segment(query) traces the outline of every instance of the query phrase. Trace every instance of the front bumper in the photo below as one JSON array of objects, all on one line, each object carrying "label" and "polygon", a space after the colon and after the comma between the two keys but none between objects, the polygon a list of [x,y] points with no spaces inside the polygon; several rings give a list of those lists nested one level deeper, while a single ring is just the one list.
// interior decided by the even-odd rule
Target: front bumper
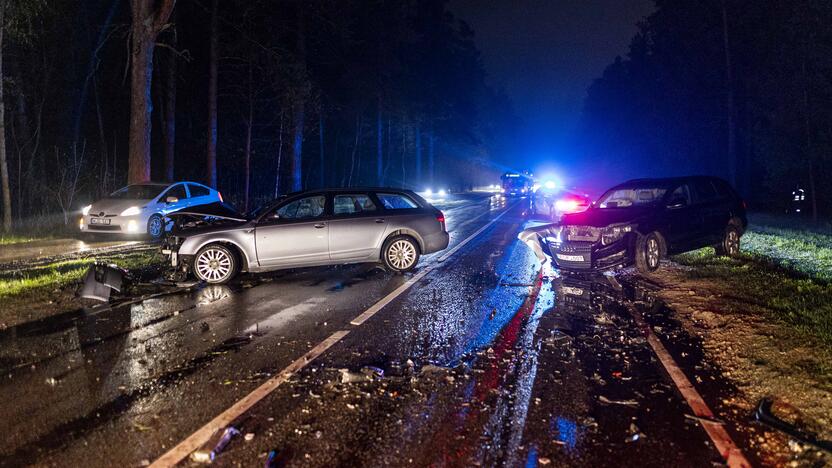
[{"label": "front bumper", "polygon": [[132,216],[110,215],[103,216],[83,215],[79,221],[79,230],[83,232],[107,234],[121,234],[134,235],[145,234],[147,230],[147,217],[141,214]]},{"label": "front bumper", "polygon": [[621,239],[605,247],[599,243],[584,242],[553,242],[548,245],[554,264],[561,270],[573,272],[592,272],[603,271],[628,266],[634,263],[635,253],[635,236],[627,235]]}]

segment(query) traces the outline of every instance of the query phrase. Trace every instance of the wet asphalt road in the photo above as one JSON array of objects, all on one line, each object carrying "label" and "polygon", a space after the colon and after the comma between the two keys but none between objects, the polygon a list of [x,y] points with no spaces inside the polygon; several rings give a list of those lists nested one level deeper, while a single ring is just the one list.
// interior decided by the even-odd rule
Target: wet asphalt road
[{"label": "wet asphalt road", "polygon": [[[515,238],[528,221],[522,202],[470,195],[444,204],[452,247],[503,215],[412,287],[358,327],[349,322],[410,278],[390,274],[368,265],[293,270],[223,286],[197,288],[111,310],[78,311],[0,331],[0,420],[6,422],[0,449],[1,465],[138,466],[151,462],[339,329],[350,333],[234,422],[251,440],[238,436],[216,460],[220,465],[262,466],[269,450],[291,465],[325,466],[340,465],[572,465],[705,466],[722,460],[671,384],[627,310],[634,306],[654,314],[648,302],[623,293],[601,278],[590,281],[545,277],[531,252]],[[367,382],[342,383],[342,368],[354,375],[370,365],[385,373]],[[422,265],[435,265],[442,253],[424,257]]]}]

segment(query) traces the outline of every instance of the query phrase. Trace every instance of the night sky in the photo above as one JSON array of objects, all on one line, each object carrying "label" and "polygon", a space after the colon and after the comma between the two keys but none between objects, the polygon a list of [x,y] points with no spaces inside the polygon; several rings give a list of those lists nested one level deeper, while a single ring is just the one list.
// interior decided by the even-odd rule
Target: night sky
[{"label": "night sky", "polygon": [[531,168],[539,172],[551,170],[550,164],[561,170],[570,161],[569,139],[580,114],[587,88],[617,56],[626,54],[638,22],[654,10],[653,0],[451,0],[450,7],[459,17],[469,23],[476,34],[476,43],[482,53],[490,84],[506,89],[514,104],[518,115],[523,119],[521,135],[525,148],[518,148]]}]

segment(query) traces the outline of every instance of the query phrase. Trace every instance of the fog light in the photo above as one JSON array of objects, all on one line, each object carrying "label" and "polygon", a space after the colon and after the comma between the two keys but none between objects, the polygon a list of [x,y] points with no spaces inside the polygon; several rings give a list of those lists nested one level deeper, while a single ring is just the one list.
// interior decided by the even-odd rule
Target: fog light
[{"label": "fog light", "polygon": [[137,232],[138,230],[138,226],[135,220],[130,220],[128,223],[127,227],[127,231],[130,232]]},{"label": "fog light", "polygon": [[79,227],[80,229],[84,229],[84,219],[82,216],[79,221]]}]

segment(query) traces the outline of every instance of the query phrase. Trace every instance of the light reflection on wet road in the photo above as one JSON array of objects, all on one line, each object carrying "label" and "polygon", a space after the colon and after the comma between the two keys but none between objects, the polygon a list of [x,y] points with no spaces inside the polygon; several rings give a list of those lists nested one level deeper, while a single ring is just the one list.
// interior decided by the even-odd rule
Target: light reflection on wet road
[{"label": "light reflection on wet road", "polygon": [[[558,292],[563,282],[541,277],[534,257],[515,237],[526,221],[521,204],[513,205],[492,198],[471,196],[445,211],[453,246],[508,208],[506,215],[362,326],[350,327],[349,321],[406,280],[367,265],[297,270],[242,281],[231,286],[207,287],[107,311],[73,313],[0,331],[0,418],[9,423],[0,450],[2,464],[135,465],[155,458],[336,330],[354,328],[350,335],[256,407],[239,424],[256,436],[252,442],[235,441],[219,461],[226,464],[261,465],[263,452],[277,448],[299,465],[368,464],[469,465],[473,464],[519,466],[543,461],[564,464],[608,464],[616,452],[644,465],[705,464],[719,460],[699,427],[685,420],[685,407],[653,360],[639,332],[617,301],[602,302],[592,288],[609,288],[596,282],[567,284],[567,291],[586,291],[591,301]],[[337,368],[358,369],[369,364],[386,370],[385,379],[373,382],[339,385]],[[636,405],[599,404],[599,396],[616,401],[637,401]],[[432,263],[442,254],[424,257]]]}]

